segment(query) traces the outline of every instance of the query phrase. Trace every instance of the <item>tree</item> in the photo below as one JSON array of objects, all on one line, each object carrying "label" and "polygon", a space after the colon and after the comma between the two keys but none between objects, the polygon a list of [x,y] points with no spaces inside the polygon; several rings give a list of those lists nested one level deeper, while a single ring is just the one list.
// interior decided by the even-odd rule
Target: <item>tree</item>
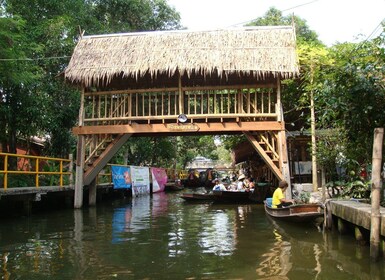
[{"label": "tree", "polygon": [[318,120],[320,127],[329,129],[331,128],[344,136],[340,138],[345,139],[344,146],[344,156],[347,162],[353,160],[359,163],[367,163],[371,162],[371,143],[373,143],[373,132],[375,127],[383,127],[385,123],[383,108],[385,108],[385,58],[383,46],[384,42],[384,32],[382,35],[374,40],[356,44],[347,43],[337,45],[330,49],[330,56],[336,62],[325,70],[327,77],[323,82],[322,90],[319,93],[317,101],[319,107],[322,112]]},{"label": "tree", "polygon": [[[53,156],[66,157],[74,148],[75,140],[70,130],[76,124],[80,99],[78,90],[64,84],[62,80],[58,78],[65,68],[74,47],[78,39],[80,28],[86,30],[88,34],[166,29],[178,28],[180,17],[176,11],[168,6],[165,0],[108,0],[104,1],[94,0],[53,0],[49,1],[41,0],[3,0],[1,6],[4,16],[1,20],[6,23],[18,20],[18,27],[8,34],[7,24],[1,24],[0,29],[5,39],[0,50],[1,58],[20,59],[2,63],[0,70],[2,93],[13,99],[3,97],[1,110],[4,114],[2,130],[13,137],[2,137],[3,146],[16,146],[16,140],[21,134],[27,139],[38,134],[48,135],[50,140],[46,152]],[[9,124],[13,124],[17,131],[12,130]],[[8,42],[15,42],[17,38],[17,44],[4,44]],[[24,113],[20,114],[20,105]],[[23,61],[19,58],[29,58]],[[10,108],[13,103],[15,108]],[[17,122],[14,121],[17,116]]]},{"label": "tree", "polygon": [[11,153],[16,153],[16,139],[21,137],[28,139],[28,136],[37,134],[41,128],[39,124],[43,118],[39,111],[39,105],[44,103],[44,94],[38,90],[38,86],[34,86],[34,81],[40,77],[41,70],[34,61],[26,61],[26,54],[38,48],[34,43],[28,44],[27,39],[24,33],[25,23],[22,19],[18,17],[12,18],[0,18],[0,55],[3,59],[0,62],[0,92],[1,96],[0,103],[0,125],[1,129],[0,138],[2,146],[2,150]]},{"label": "tree", "polygon": [[176,12],[174,8],[170,7],[165,0],[94,0],[93,3],[93,14],[99,23],[98,30],[91,30],[94,34],[101,33],[114,33],[139,31],[162,30],[180,29],[180,15]]},{"label": "tree", "polygon": [[304,42],[316,44],[322,44],[318,37],[317,33],[309,28],[307,24],[306,20],[296,16],[288,16],[284,17],[281,11],[273,7],[271,7],[265,14],[265,15],[254,20],[247,25],[250,26],[269,26],[290,25],[295,24],[296,34],[298,43],[300,44]]}]

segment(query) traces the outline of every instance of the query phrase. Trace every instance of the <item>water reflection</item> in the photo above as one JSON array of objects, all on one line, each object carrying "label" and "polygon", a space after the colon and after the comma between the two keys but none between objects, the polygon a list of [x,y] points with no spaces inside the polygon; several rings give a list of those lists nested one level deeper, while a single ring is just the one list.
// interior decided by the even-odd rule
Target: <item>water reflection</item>
[{"label": "water reflection", "polygon": [[2,279],[201,279],[355,279],[359,275],[359,279],[382,279],[385,274],[383,263],[369,264],[369,248],[356,245],[353,237],[321,232],[314,227],[303,227],[276,222],[267,218],[261,205],[246,205],[186,204],[175,194],[160,194],[145,196],[130,200],[115,201],[87,209],[54,212],[43,215],[6,221],[0,223],[0,262]]},{"label": "water reflection", "polygon": [[135,198],[128,204],[124,207],[116,208],[115,207],[112,222],[112,243],[116,243],[128,241],[135,241],[136,236],[128,233],[139,233],[139,232],[147,229],[150,225],[145,221],[148,221],[150,217],[150,196],[144,195]]},{"label": "water reflection", "polygon": [[203,227],[199,237],[199,243],[202,248],[202,253],[212,253],[218,256],[224,256],[231,255],[235,249],[236,241],[236,233],[235,212],[229,212],[225,213],[221,210],[214,212],[211,216],[211,218],[203,221]]},{"label": "water reflection", "polygon": [[262,254],[263,261],[259,264],[259,266],[256,270],[257,275],[262,277],[281,276],[286,276],[292,267],[292,263],[290,262],[291,246],[289,242],[283,240],[282,236],[279,234],[278,230],[274,228],[273,231],[274,237],[274,241],[271,247],[267,253]]}]

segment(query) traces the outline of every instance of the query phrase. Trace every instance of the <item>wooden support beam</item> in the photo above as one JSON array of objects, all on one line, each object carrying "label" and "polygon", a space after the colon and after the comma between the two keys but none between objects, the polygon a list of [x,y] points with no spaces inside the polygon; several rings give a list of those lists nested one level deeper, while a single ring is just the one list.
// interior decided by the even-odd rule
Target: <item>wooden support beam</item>
[{"label": "wooden support beam", "polygon": [[83,183],[84,185],[88,185],[94,180],[101,170],[102,170],[115,154],[122,146],[128,139],[131,135],[132,134],[123,134],[118,137],[115,138],[115,139],[108,147],[98,158],[93,164],[94,165],[90,166],[84,174],[84,179]]},{"label": "wooden support beam", "polygon": [[252,134],[248,131],[243,131],[246,137],[257,151],[262,158],[275,175],[279,180],[283,180],[283,176],[282,173],[265,151]]},{"label": "wooden support beam", "polygon": [[[173,124],[141,124],[133,123],[130,125],[112,125],[90,126],[74,127],[72,131],[76,135],[106,134],[117,134],[128,133],[133,134],[156,133],[191,133],[191,130],[183,129],[183,125],[175,123]],[[228,122],[220,123],[222,122],[212,123],[193,123],[196,127],[195,131],[203,132],[220,132],[224,133],[250,131],[264,131],[268,130],[273,131],[279,131],[283,129],[282,123],[274,121],[262,121],[260,122]],[[180,130],[175,129],[177,126],[181,126]]]}]

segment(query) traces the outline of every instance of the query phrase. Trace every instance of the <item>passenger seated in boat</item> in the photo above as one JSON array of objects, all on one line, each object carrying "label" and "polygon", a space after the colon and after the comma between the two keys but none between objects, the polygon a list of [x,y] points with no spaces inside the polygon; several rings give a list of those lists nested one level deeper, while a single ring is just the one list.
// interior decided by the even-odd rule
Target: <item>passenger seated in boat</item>
[{"label": "passenger seated in boat", "polygon": [[274,191],[272,199],[272,208],[281,208],[283,207],[292,205],[294,202],[293,200],[287,199],[285,197],[285,192],[288,187],[288,183],[285,181],[280,181],[279,184],[278,188]]},{"label": "passenger seated in boat", "polygon": [[245,191],[246,187],[245,186],[244,179],[245,181],[245,176],[246,175],[242,174],[238,177],[237,189],[235,190],[240,191]]},{"label": "passenger seated in boat", "polygon": [[254,191],[255,187],[254,179],[252,177],[248,177],[247,180],[246,191]]},{"label": "passenger seated in boat", "polygon": [[232,181],[228,187],[228,190],[231,191],[237,191],[237,184],[235,176],[234,178],[233,176]]},{"label": "passenger seated in boat", "polygon": [[225,191],[227,190],[225,186],[221,183],[219,179],[216,179],[214,180],[215,184],[213,188],[213,191]]}]

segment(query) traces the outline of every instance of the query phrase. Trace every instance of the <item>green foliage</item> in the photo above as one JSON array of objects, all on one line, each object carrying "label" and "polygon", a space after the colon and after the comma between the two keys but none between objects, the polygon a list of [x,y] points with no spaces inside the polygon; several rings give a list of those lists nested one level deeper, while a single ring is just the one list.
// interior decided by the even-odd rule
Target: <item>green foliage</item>
[{"label": "green foliage", "polygon": [[[225,157],[226,152],[217,147],[214,142],[214,136],[187,136],[183,137],[179,136],[177,137],[134,137],[130,138],[113,159],[112,163],[142,166],[155,166],[173,168],[183,168],[193,159],[198,156],[204,156],[211,159],[216,160],[219,158],[219,153],[222,153],[222,156]],[[227,152],[228,156],[231,153]]]},{"label": "green foliage", "polygon": [[94,34],[101,33],[114,33],[140,31],[159,30],[165,30],[180,29],[180,15],[174,10],[176,9],[170,7],[165,0],[95,0],[93,1],[92,9],[94,16],[98,22],[98,30],[92,30]]},{"label": "green foliage", "polygon": [[328,182],[325,186],[329,191],[329,193],[334,195],[334,197],[346,199],[354,198],[357,199],[369,199],[371,192],[370,186],[371,188],[371,181],[365,181],[353,179],[346,181],[332,181]]},{"label": "green foliage", "polygon": [[298,200],[296,200],[296,203],[309,203],[310,197],[310,193],[308,192],[301,192],[299,196]]},{"label": "green foliage", "polygon": [[306,20],[296,16],[283,16],[281,11],[273,7],[271,7],[265,14],[265,15],[254,20],[247,25],[252,26],[271,26],[290,25],[295,24],[297,39],[300,44],[304,42],[318,44],[322,44],[318,37],[317,33],[309,28],[307,24]]},{"label": "green foliage", "polygon": [[1,2],[0,35],[0,58],[9,60],[0,61],[0,140],[3,147],[9,147],[11,152],[16,152],[16,142],[18,138],[28,139],[32,136],[49,136],[47,146],[46,153],[52,156],[67,157],[74,149],[76,141],[71,132],[71,128],[76,125],[80,99],[78,90],[67,85],[58,77],[63,71],[68,63],[69,58],[78,39],[80,29],[84,30],[89,34],[94,34],[151,30],[162,30],[179,28],[180,15],[163,0],[59,0],[6,0]]},{"label": "green foliage", "polygon": [[30,187],[35,185],[35,180],[34,182],[35,177],[32,175],[27,176],[24,174],[12,174],[8,175],[8,188],[25,187]]},{"label": "green foliage", "polygon": [[[323,86],[318,90],[316,102],[318,114],[317,123],[319,128],[326,129],[332,129],[337,132],[334,144],[342,148],[344,157],[355,160],[361,163],[372,161],[371,160],[374,127],[384,127],[385,121],[383,110],[385,107],[385,81],[384,79],[385,67],[384,51],[381,44],[381,40],[377,39],[370,42],[366,42],[359,44],[340,44],[330,49],[330,57],[336,63],[324,69],[325,76],[317,82]],[[319,137],[321,141],[330,140]]]}]

